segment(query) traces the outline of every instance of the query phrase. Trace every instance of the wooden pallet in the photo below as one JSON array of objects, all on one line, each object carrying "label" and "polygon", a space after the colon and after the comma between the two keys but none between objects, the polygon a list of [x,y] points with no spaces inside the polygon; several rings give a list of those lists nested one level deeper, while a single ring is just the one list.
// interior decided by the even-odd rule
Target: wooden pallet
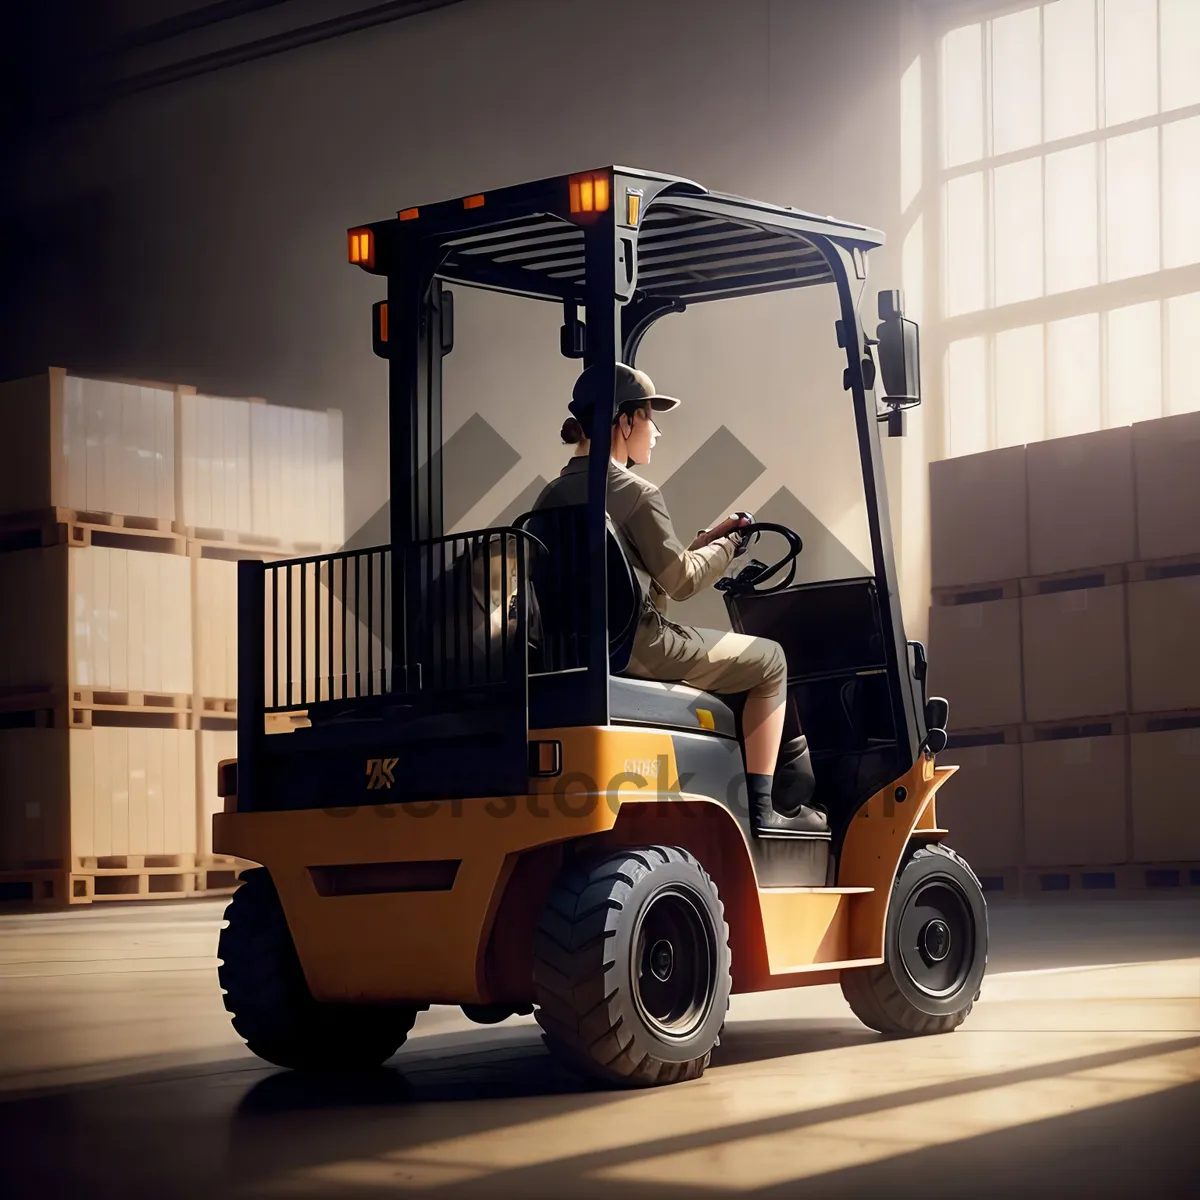
[{"label": "wooden pallet", "polygon": [[1097,865],[1099,866],[1029,867],[1022,871],[1021,886],[1023,894],[1030,896],[1067,893],[1075,895],[1126,892],[1130,889],[1130,867],[1126,864]]},{"label": "wooden pallet", "polygon": [[1178,892],[1186,891],[1200,895],[1200,863],[1196,862],[1164,863],[1138,864],[1130,867],[1128,885],[1133,891]]},{"label": "wooden pallet", "polygon": [[989,898],[1009,898],[1021,895],[1021,871],[1017,868],[977,868],[972,863],[972,869],[979,879],[984,892]]},{"label": "wooden pallet", "polygon": [[240,875],[255,865],[238,859],[225,859],[224,862],[215,857],[197,871],[196,882],[196,896],[216,896],[230,894],[240,885]]},{"label": "wooden pallet", "polygon": [[198,711],[203,714],[224,715],[237,715],[237,699],[201,697],[198,702]]},{"label": "wooden pallet", "polygon": [[11,727],[89,729],[97,725],[129,725],[159,728],[190,729],[194,726],[191,694],[169,693],[73,687],[65,693],[55,688],[29,689],[5,689],[0,692],[0,725]]},{"label": "wooden pallet", "polygon": [[999,745],[1015,745],[1021,741],[1021,726],[1004,726],[1000,727],[977,729],[950,729],[947,751],[970,748]]},{"label": "wooden pallet", "polygon": [[1165,712],[1131,714],[1128,719],[1129,733],[1136,734],[1166,732],[1178,730],[1200,728],[1200,709],[1190,709]]},{"label": "wooden pallet", "polygon": [[1187,892],[1200,894],[1200,862],[1179,863],[1145,863],[1049,868],[1026,868],[1022,871],[1021,886],[1025,895],[1064,894],[1094,894],[1166,892],[1175,893]]},{"label": "wooden pallet", "polygon": [[186,553],[193,558],[213,559],[234,562],[245,560],[260,560],[270,562],[280,561],[295,556],[296,552],[290,547],[276,547],[272,548],[228,543],[223,541],[198,538],[188,538],[186,542]]},{"label": "wooden pallet", "polygon": [[1077,570],[1049,575],[1023,578],[1020,582],[1020,594],[1027,597],[1118,585],[1125,582],[1128,576],[1127,565],[1118,564]]},{"label": "wooden pallet", "polygon": [[173,527],[175,533],[185,538],[201,557],[219,557],[219,551],[224,550],[246,557],[261,554],[272,558],[299,557],[337,553],[342,547],[311,540],[289,540],[216,528],[189,526],[174,522]]},{"label": "wooden pallet", "polygon": [[1043,576],[1029,576],[1018,579],[935,588],[931,593],[932,605],[940,607],[980,603],[1067,591],[1116,585],[1128,582],[1138,582],[1200,575],[1200,554],[1167,559],[1103,565]]},{"label": "wooden pallet", "polygon": [[190,853],[170,855],[119,855],[74,857],[71,871],[76,874],[99,874],[147,870],[152,871],[182,871],[195,869],[197,865],[196,855]]},{"label": "wooden pallet", "polygon": [[281,551],[286,548],[284,542],[277,538],[217,528],[187,525],[177,521],[172,523],[174,531],[189,540],[235,547],[245,547],[275,551]]},{"label": "wooden pallet", "polygon": [[56,507],[0,517],[0,552],[63,545],[84,547],[94,545],[162,553],[183,554],[187,552],[187,540],[172,531],[172,522],[162,518],[140,517]]},{"label": "wooden pallet", "polygon": [[1023,743],[1055,741],[1079,738],[1122,736],[1129,732],[1129,717],[1123,715],[1099,715],[1052,722],[1024,724],[1020,726],[1020,739]]},{"label": "wooden pallet", "polygon": [[138,866],[73,871],[36,869],[0,872],[0,911],[59,908],[97,903],[211,898],[229,895],[239,886],[241,874],[254,865],[240,860],[219,861],[215,860],[186,868]]},{"label": "wooden pallet", "polygon": [[74,904],[98,902],[182,898],[193,895],[196,889],[196,873],[172,868],[155,869],[149,868],[125,870],[108,870],[91,873],[71,873],[69,903]]},{"label": "wooden pallet", "polygon": [[0,910],[31,907],[43,908],[64,906],[68,901],[67,873],[61,870],[31,869],[24,871],[0,871]]},{"label": "wooden pallet", "polygon": [[1001,600],[1018,598],[1021,594],[1019,579],[933,589],[932,604],[937,607],[945,607],[992,602]]},{"label": "wooden pallet", "polygon": [[1128,577],[1130,582],[1141,582],[1200,575],[1200,555],[1189,555],[1175,558],[1156,560],[1139,561],[1128,565]]}]

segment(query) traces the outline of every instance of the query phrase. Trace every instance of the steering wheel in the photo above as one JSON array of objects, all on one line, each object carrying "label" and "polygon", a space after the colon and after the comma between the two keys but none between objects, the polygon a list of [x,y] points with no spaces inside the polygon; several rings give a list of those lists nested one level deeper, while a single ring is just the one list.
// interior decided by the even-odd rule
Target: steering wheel
[{"label": "steering wheel", "polygon": [[[747,544],[763,533],[777,533],[788,542],[788,549],[781,558],[770,564],[751,559],[736,575],[718,580],[715,585],[716,589],[729,594],[752,594],[765,595],[781,591],[791,586],[795,578],[798,558],[803,549],[803,541],[797,533],[785,526],[767,522],[751,522],[738,530]],[[786,568],[788,572],[783,579],[773,583],[768,583]]]}]

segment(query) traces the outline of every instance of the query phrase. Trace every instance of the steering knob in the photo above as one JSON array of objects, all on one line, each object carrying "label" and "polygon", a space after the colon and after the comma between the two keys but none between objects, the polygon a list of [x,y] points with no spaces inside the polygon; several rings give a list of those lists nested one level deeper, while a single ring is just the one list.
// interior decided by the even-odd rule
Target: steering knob
[{"label": "steering knob", "polygon": [[[759,535],[756,533],[744,534],[741,529],[735,529],[731,536],[735,543],[734,558],[740,557],[746,552],[750,545],[758,539]],[[731,514],[731,518],[742,521],[745,526],[753,523],[753,513],[746,511],[739,511]]]}]

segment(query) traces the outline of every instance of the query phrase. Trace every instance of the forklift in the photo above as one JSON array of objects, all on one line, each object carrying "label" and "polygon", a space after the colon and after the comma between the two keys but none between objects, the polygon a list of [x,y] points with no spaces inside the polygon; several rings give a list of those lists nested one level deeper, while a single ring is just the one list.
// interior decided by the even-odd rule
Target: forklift
[{"label": "forklift", "polygon": [[[836,982],[859,1019],[886,1035],[950,1032],[970,1014],[987,965],[987,913],[981,885],[967,863],[945,845],[934,796],[955,768],[934,765],[947,740],[948,703],[927,695],[925,649],[904,635],[879,433],[898,436],[919,396],[918,333],[897,291],[879,293],[876,336],[868,336],[858,307],[877,230],[712,191],[679,177],[614,166],[401,210],[395,218],[348,230],[349,263],[386,280],[386,299],[373,306],[373,345],[389,366],[391,544],[273,563],[240,562],[238,759],[220,764],[214,849],[261,865],[244,873],[219,940],[219,978],[235,1028],[257,1055],[286,1068],[321,1071],[372,1069],[393,1056],[428,1005],[454,1005],[480,1024],[533,1013],[552,1052],[583,1073],[622,1086],[656,1085],[700,1077],[720,1039],[731,994]],[[605,513],[613,405],[596,404],[587,465],[587,503],[484,530],[447,533],[442,506],[442,367],[453,345],[453,287],[476,287],[562,307],[560,353],[612,380],[659,318],[708,302],[818,285],[835,288],[844,386],[853,415],[871,546],[871,573],[829,582],[795,582],[802,538],[784,528],[782,557],[743,564],[719,582],[733,630],[776,640],[787,655],[788,738],[803,734],[827,829],[766,837],[749,822],[737,699],[624,675],[644,598]]]}]

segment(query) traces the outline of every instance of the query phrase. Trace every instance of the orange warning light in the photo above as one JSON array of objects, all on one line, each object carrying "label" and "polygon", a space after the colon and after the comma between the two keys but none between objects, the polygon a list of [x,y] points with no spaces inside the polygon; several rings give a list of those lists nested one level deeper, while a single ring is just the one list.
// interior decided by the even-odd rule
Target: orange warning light
[{"label": "orange warning light", "polygon": [[593,172],[569,177],[568,181],[570,208],[571,214],[606,212],[610,205],[610,180],[607,172]]},{"label": "orange warning light", "polygon": [[348,259],[351,264],[370,269],[374,267],[375,255],[373,233],[368,229],[353,229],[348,231]]}]

